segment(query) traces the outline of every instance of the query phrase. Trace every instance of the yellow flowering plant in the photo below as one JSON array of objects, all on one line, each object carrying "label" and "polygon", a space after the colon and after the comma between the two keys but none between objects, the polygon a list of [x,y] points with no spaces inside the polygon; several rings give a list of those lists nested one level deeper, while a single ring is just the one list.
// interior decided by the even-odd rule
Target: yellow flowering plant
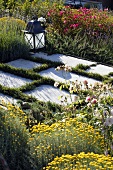
[{"label": "yellow flowering plant", "polygon": [[67,170],[94,170],[92,169],[97,170],[95,169],[101,170],[105,170],[105,169],[109,170],[113,169],[113,158],[109,156],[101,155],[103,154],[87,153],[82,152],[78,154],[71,155],[65,154],[67,155],[63,155],[60,157],[55,157],[53,161],[49,163],[48,164],[47,166],[42,169],[45,170],[43,169],[48,170],[62,170],[60,169]]}]

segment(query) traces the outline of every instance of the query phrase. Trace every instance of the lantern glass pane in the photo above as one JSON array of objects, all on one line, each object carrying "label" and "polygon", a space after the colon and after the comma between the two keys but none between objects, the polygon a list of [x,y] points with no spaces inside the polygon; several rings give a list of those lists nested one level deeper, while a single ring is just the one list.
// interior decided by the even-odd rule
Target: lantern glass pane
[{"label": "lantern glass pane", "polygon": [[35,37],[35,48],[38,49],[39,48],[43,48],[45,45],[45,37],[44,33],[38,33],[40,34],[36,34]]},{"label": "lantern glass pane", "polygon": [[25,41],[29,44],[30,48],[30,49],[34,49],[34,45],[33,36],[32,34],[26,34],[25,32]]}]

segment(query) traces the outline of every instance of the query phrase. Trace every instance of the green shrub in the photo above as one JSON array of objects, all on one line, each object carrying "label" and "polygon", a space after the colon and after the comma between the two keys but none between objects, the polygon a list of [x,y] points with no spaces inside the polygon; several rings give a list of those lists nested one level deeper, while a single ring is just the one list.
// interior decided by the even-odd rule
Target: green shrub
[{"label": "green shrub", "polygon": [[99,38],[89,37],[85,32],[81,37],[81,31],[78,32],[75,36],[71,37],[71,35],[61,35],[57,33],[58,32],[52,30],[51,32],[49,29],[47,36],[46,52],[49,54],[56,53],[62,53],[67,55],[76,56],[94,61],[100,62],[113,65],[113,43],[112,45],[113,38],[112,36],[105,38],[107,39]]},{"label": "green shrub", "polygon": [[63,155],[60,157],[56,157],[52,162],[48,163],[48,166],[44,168],[46,169],[44,170],[54,170],[52,169],[60,170],[62,169],[69,170],[67,169],[71,170],[76,169],[74,170],[82,169],[87,170],[85,169],[90,170],[96,169],[101,170],[103,170],[107,168],[108,170],[113,169],[113,162],[112,157],[93,153],[87,153],[81,152],[80,154],[68,155],[70,154],[64,155]]},{"label": "green shrub", "polygon": [[100,135],[97,130],[94,130],[92,126],[86,125],[88,124],[78,122],[77,120],[72,118],[73,119],[66,119],[63,121],[52,124],[51,126],[43,124],[39,124],[35,126],[33,126],[31,133],[32,133],[32,137],[29,141],[30,144],[32,149],[31,150],[31,154],[37,162],[37,166],[39,170],[40,169],[44,166],[45,166],[52,160],[57,156],[61,156],[63,154],[72,154],[83,152],[83,151],[87,153],[87,152],[102,153],[103,151],[103,139]]}]

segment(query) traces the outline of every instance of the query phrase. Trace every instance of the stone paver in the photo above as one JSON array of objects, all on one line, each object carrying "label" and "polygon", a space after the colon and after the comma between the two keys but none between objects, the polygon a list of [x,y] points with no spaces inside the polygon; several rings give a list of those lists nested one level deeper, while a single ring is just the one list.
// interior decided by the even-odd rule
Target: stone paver
[{"label": "stone paver", "polygon": [[32,81],[32,80],[20,77],[9,73],[6,73],[2,71],[0,71],[0,84],[4,86],[12,88],[16,88],[26,84],[27,83],[31,83]]},{"label": "stone paver", "polygon": [[42,52],[33,54],[34,57],[37,57],[53,61],[60,62],[61,62],[68,66],[74,67],[79,64],[88,65],[96,64],[96,62],[92,62],[90,61],[77,58],[76,58],[69,56],[68,56],[61,54],[48,55],[44,53],[40,53]]},{"label": "stone paver", "polygon": [[87,80],[89,85],[92,84],[96,83],[94,82],[100,82],[94,79],[78,75],[73,73],[67,72],[67,73],[64,71],[56,71],[55,68],[51,68],[40,72],[39,74],[44,77],[48,77],[54,79],[55,81],[66,82],[66,80],[74,81],[78,80],[77,81],[82,83],[84,80]]},{"label": "stone paver", "polygon": [[[110,67],[99,64],[95,66],[92,66],[91,65],[97,63],[68,56],[67,56],[60,54],[49,55],[40,52],[40,53],[31,54],[34,58],[34,56],[37,57],[42,58],[53,61],[61,62],[69,66],[74,67],[79,64],[88,65],[91,67],[87,72],[97,73],[102,75],[106,75],[113,71],[113,67]],[[59,98],[59,96],[69,96],[69,93],[65,91],[60,91],[58,88],[47,85],[41,85],[33,90],[26,92],[26,94],[31,95],[35,97],[39,100],[44,101],[49,101],[61,104],[61,102]],[[91,83],[92,85],[96,82],[100,82],[95,80],[95,79],[77,75],[78,74],[71,73],[67,73],[63,71],[56,71],[55,68],[50,68],[46,70],[40,72],[40,75],[44,77],[48,77],[53,79],[56,81],[65,82],[66,80],[73,81],[77,81],[82,83],[85,80],[87,80],[90,86]],[[20,77],[13,74],[8,73],[1,71],[0,72],[0,84],[7,87],[13,88],[17,88],[27,83],[31,83],[33,81],[32,80]],[[6,63],[17,68],[30,69],[37,67],[41,65],[40,63],[34,62],[28,60],[23,59],[19,59]],[[14,102],[15,99],[9,97],[2,94],[0,94],[0,98],[1,100],[4,99],[7,101]],[[70,97],[68,97],[68,103],[72,102],[71,101]],[[73,100],[75,96],[76,95],[72,95]]]},{"label": "stone paver", "polygon": [[7,103],[17,104],[17,99],[12,98],[11,96],[5,95],[1,93],[0,94],[0,102],[1,104],[3,100],[4,101]]},{"label": "stone paver", "polygon": [[18,68],[27,69],[27,70],[30,69],[37,67],[42,65],[42,64],[34,62],[28,60],[22,59],[19,59],[6,63],[14,67]]},{"label": "stone paver", "polygon": [[89,67],[91,68],[86,71],[88,72],[97,73],[102,75],[106,75],[110,73],[111,72],[113,72],[113,67],[106,66],[101,64],[98,64],[98,65],[91,67]]},{"label": "stone paver", "polygon": [[[26,92],[25,94],[27,94],[31,96],[36,97],[38,100],[47,102],[48,101],[59,104],[62,104],[60,98],[60,96],[64,96],[65,98],[65,95],[68,99],[68,103],[72,103],[71,102],[70,94],[67,92],[63,90],[59,90],[58,88],[50,86],[51,85],[42,85],[38,87],[31,91]],[[72,100],[74,100],[74,96],[76,95],[72,95]]]}]

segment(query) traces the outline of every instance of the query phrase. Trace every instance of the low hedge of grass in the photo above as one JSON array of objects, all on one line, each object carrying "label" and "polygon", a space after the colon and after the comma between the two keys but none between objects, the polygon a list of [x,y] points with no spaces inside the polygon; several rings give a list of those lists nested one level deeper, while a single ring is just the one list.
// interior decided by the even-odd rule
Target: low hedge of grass
[{"label": "low hedge of grass", "polygon": [[[50,61],[49,60],[45,60],[34,58],[32,60],[30,56],[31,61],[39,62],[39,61],[43,63],[46,62],[46,64],[43,64],[39,67],[28,70],[23,69],[19,68],[16,68],[6,63],[1,63],[0,65],[0,69],[3,71],[20,76],[24,78],[27,78],[32,80],[32,82],[22,86],[18,88],[13,88],[3,87],[1,84],[1,89],[0,91],[6,94],[8,94],[19,99],[24,99],[22,100],[27,101],[34,100],[34,98],[26,95],[23,93],[26,91],[35,89],[36,87],[44,84],[51,85],[53,86],[55,82],[56,81],[50,78],[47,78],[40,76],[39,72],[46,69],[50,68],[54,66],[58,66],[59,63]],[[109,76],[103,76],[99,74],[93,73],[89,73],[84,70],[89,69],[89,66],[85,66],[80,64],[81,65],[78,65],[74,68],[72,68],[72,72],[78,75],[86,76],[87,77],[107,83],[111,83],[113,82],[113,78]],[[61,87],[61,84],[63,88],[68,91],[68,89],[67,84],[65,87],[65,83],[61,83],[59,84]],[[81,92],[85,94],[87,92]],[[62,64],[61,62],[60,64]]]}]

